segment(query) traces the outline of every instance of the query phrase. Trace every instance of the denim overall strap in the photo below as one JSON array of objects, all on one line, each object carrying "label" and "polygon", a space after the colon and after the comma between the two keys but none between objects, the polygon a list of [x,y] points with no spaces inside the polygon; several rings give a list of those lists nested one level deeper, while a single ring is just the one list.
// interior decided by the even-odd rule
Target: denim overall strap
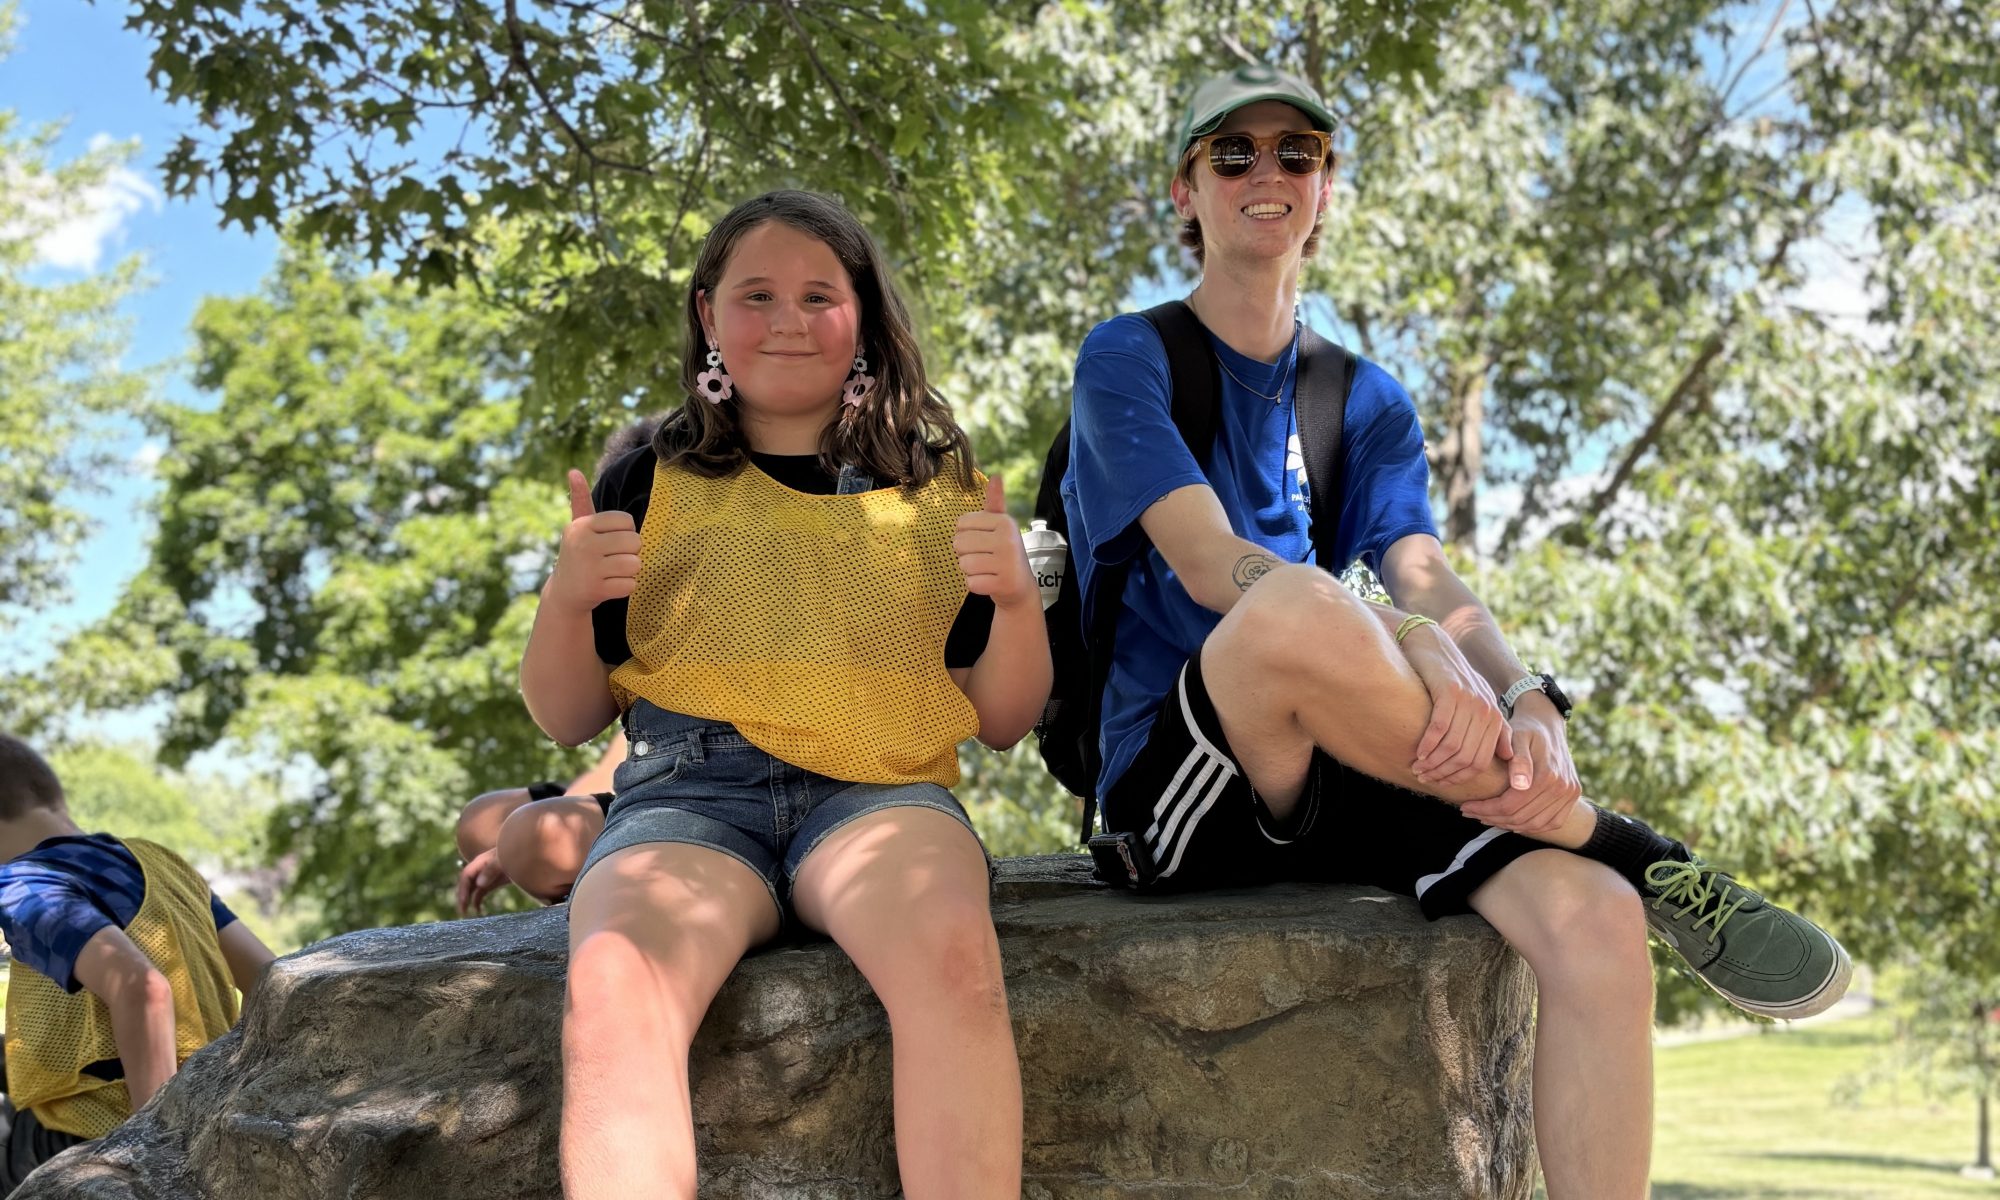
[{"label": "denim overall strap", "polygon": [[876,486],[871,476],[861,471],[849,462],[841,466],[836,489],[836,495],[848,495],[859,494],[874,490]]}]

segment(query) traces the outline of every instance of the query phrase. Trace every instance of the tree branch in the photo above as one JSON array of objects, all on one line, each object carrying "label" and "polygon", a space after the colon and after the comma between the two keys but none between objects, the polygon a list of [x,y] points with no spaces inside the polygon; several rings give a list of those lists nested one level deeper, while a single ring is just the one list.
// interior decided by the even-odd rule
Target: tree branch
[{"label": "tree branch", "polygon": [[1654,447],[1672,416],[1696,393],[1709,367],[1723,352],[1727,343],[1727,335],[1734,323],[1733,318],[1711,333],[1693,362],[1683,373],[1666,399],[1656,410],[1646,429],[1628,448],[1609,482],[1593,497],[1585,510],[1590,519],[1598,518],[1624,487],[1641,459]]},{"label": "tree branch", "polygon": [[894,201],[906,236],[913,232],[913,223],[899,178],[886,152],[867,131],[856,111],[837,82],[820,59],[810,37],[798,19],[795,0],[778,0],[779,6],[792,30],[799,39],[809,61],[846,116],[852,130],[867,146],[883,169],[891,197]]},{"label": "tree branch", "polygon": [[1722,89],[1717,100],[1717,107],[1726,109],[1728,101],[1751,67],[1763,56],[1777,32],[1784,17],[1789,8],[1791,0],[1783,0],[1755,50],[1739,65],[1733,76]]},{"label": "tree branch", "polygon": [[[1733,314],[1718,326],[1704,342],[1694,361],[1684,371],[1641,435],[1628,449],[1611,479],[1590,501],[1583,516],[1592,520],[1602,515],[1629,480],[1638,463],[1657,443],[1668,421],[1692,398],[1699,396],[1709,368],[1727,350],[1729,337],[1737,321]],[[1759,269],[1757,283],[1766,280],[1784,264],[1795,241],[1822,214],[1825,204],[1814,204],[1802,218],[1786,229]],[[1802,202],[1810,197],[1812,182],[1808,180],[1800,185],[1794,200]],[[1574,535],[1578,521],[1571,521],[1568,532]]]},{"label": "tree branch", "polygon": [[[518,16],[518,0],[505,0],[504,24],[508,34],[508,61],[510,71],[518,70],[542,104],[547,116],[559,126],[576,152],[593,166],[650,177],[654,172],[642,166],[602,156],[562,113],[533,70],[526,53],[526,38]],[[589,174],[589,183],[594,193],[595,181],[594,171]]]}]

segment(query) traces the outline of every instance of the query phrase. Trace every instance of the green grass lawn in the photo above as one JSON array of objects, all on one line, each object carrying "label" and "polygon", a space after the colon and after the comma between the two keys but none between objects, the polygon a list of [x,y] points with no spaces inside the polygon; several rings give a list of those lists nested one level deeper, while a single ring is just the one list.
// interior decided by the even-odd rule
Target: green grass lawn
[{"label": "green grass lawn", "polygon": [[1877,1013],[1852,1020],[1662,1049],[1656,1054],[1657,1136],[1653,1172],[1655,1200],[1922,1200],[1968,1197],[2000,1200],[2000,1183],[1959,1178],[1958,1171],[1975,1153],[1975,1113],[1969,1096],[1934,1103],[1910,1080],[1874,1088],[1854,1107],[1834,1102],[1836,1083],[1877,1061],[1891,1037],[1888,1015]]}]

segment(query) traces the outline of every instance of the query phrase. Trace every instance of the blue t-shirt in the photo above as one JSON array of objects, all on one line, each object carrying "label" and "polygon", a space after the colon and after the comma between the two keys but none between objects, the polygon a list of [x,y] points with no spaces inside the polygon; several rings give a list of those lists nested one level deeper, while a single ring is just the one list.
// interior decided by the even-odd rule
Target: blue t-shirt
[{"label": "blue t-shirt", "polygon": [[[47,838],[25,854],[0,865],[0,926],[13,957],[74,994],[81,986],[73,976],[76,958],[90,938],[109,924],[124,930],[139,911],[147,888],[142,870],[134,854],[111,834]],[[218,932],[238,918],[211,892],[210,909]]]},{"label": "blue t-shirt", "polygon": [[[1074,377],[1071,458],[1061,489],[1070,529],[1071,567],[1088,597],[1096,568],[1124,561],[1145,547],[1128,576],[1102,712],[1100,796],[1119,778],[1143,745],[1155,714],[1183,664],[1196,653],[1221,616],[1195,602],[1143,534],[1138,517],[1166,494],[1189,484],[1207,484],[1215,491],[1235,533],[1289,562],[1313,562],[1306,474],[1294,408],[1296,381],[1292,349],[1272,365],[1244,356],[1210,335],[1225,370],[1219,373],[1221,413],[1213,448],[1198,462],[1172,424],[1170,371],[1163,342],[1149,320],[1127,313],[1094,327],[1080,351]],[[1357,558],[1376,570],[1387,547],[1407,535],[1438,533],[1430,505],[1423,437],[1413,404],[1402,386],[1378,366],[1363,359],[1358,365],[1343,424],[1343,512],[1335,542],[1339,563],[1319,564],[1337,572]]]}]

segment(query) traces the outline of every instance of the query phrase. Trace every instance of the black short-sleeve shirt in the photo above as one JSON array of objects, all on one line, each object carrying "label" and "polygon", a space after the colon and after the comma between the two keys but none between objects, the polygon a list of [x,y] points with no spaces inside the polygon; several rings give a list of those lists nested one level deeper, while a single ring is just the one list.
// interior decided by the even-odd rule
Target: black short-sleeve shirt
[{"label": "black short-sleeve shirt", "polygon": [[[596,511],[624,511],[632,515],[636,528],[642,528],[650,499],[658,458],[649,444],[621,456],[603,470],[591,492]],[[994,608],[990,598],[969,593],[949,633],[945,649],[945,665],[949,668],[968,668],[974,665],[986,647]],[[838,489],[838,479],[824,470],[815,455],[778,455],[750,452],[753,466],[788,488],[811,495],[833,495]],[[615,669],[631,657],[626,623],[629,600],[621,598],[600,603],[592,612],[595,645],[600,659]]]}]

